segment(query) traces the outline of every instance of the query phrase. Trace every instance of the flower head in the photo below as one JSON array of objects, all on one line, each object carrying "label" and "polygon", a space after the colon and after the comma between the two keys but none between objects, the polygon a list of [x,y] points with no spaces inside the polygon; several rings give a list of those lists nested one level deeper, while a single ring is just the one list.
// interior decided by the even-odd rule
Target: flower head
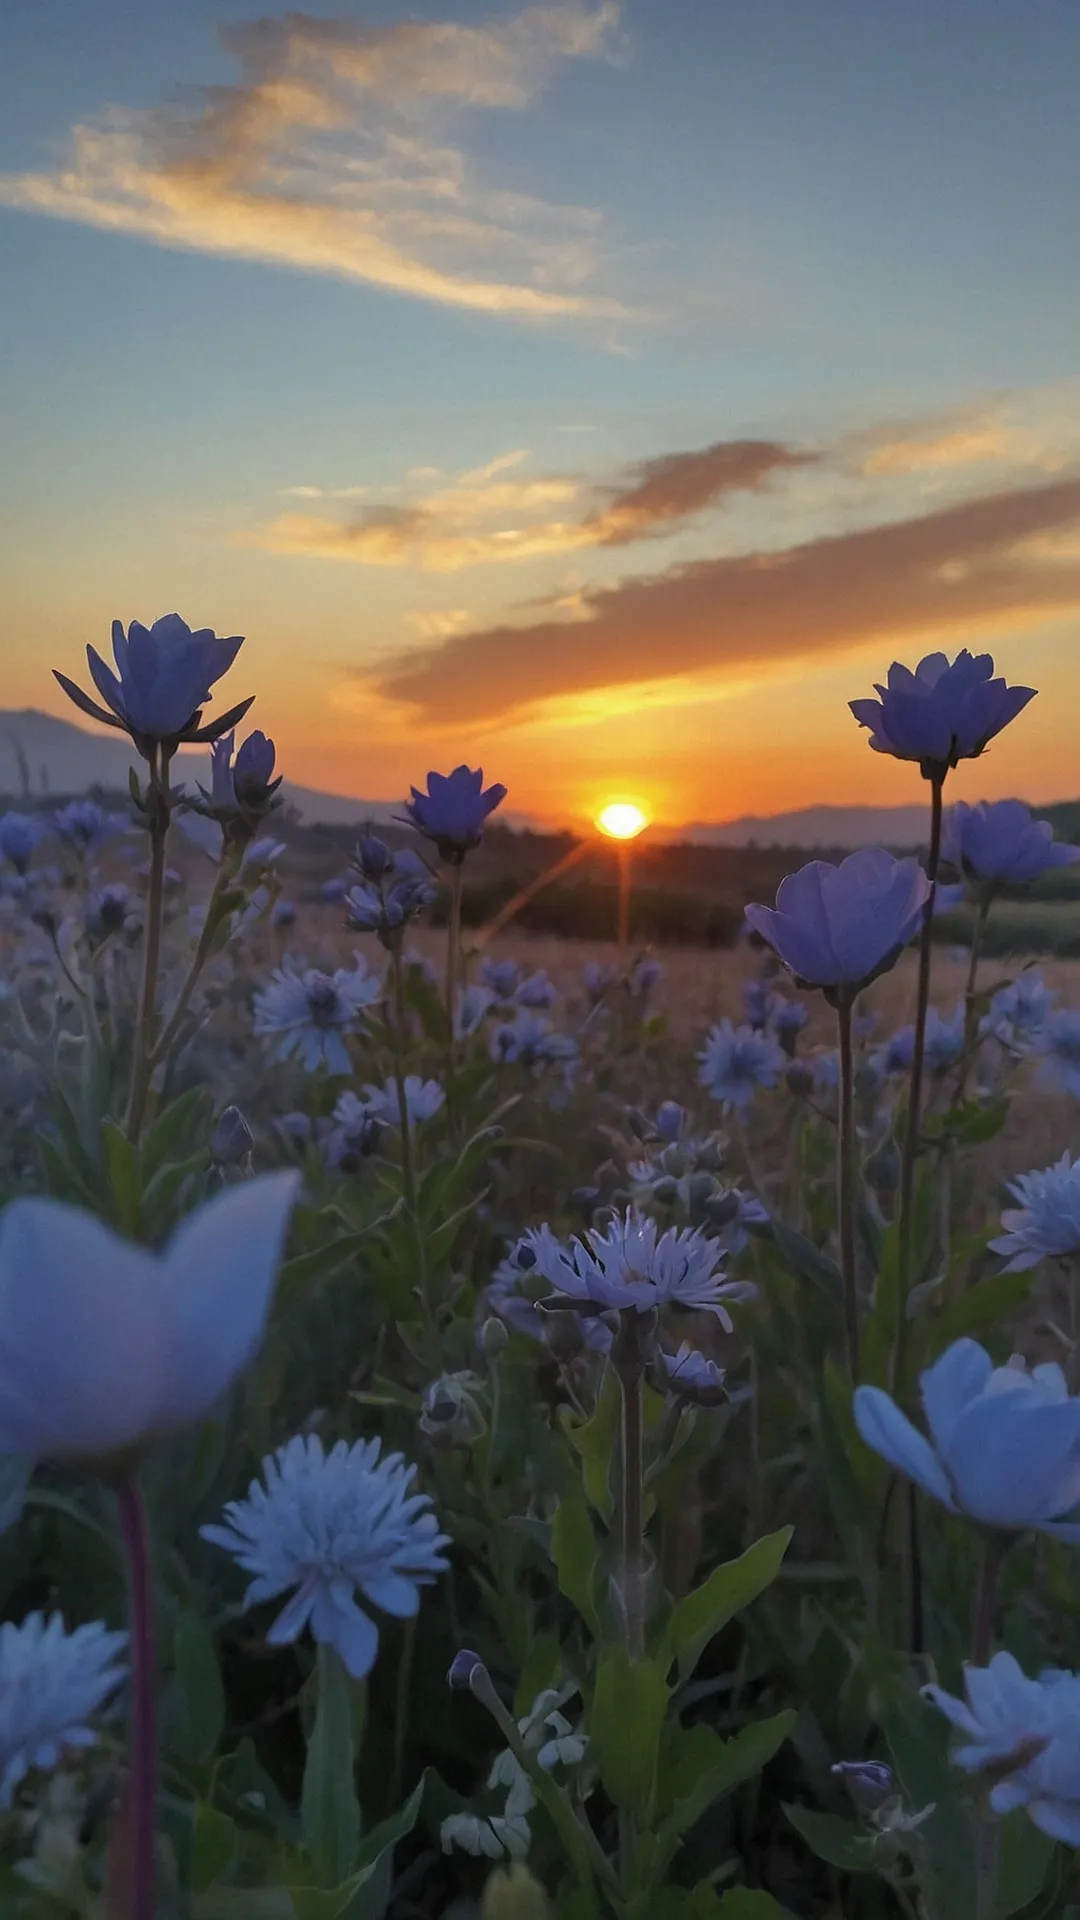
[{"label": "flower head", "polygon": [[272,977],[271,984],[256,994],[254,1032],[271,1043],[271,1057],[281,1062],[296,1054],[306,1071],[314,1072],[322,1063],[331,1074],[348,1075],[352,1065],[343,1036],[355,1031],[362,1012],[380,998],[384,987],[378,977],[368,972],[365,961],[358,955],[354,970],[337,969],[332,976],[312,967],[301,972],[288,958]]},{"label": "flower head", "polygon": [[990,654],[973,655],[965,648],[951,664],[944,653],[929,654],[913,671],[897,662],[889,669],[886,686],[876,685],[877,699],[861,699],[848,703],[859,724],[869,729],[874,750],[919,763],[925,777],[940,780],[963,759],[979,757],[991,739],[1001,732],[1035,696],[1035,689],[1009,686],[1003,678],[994,678],[994,664]]},{"label": "flower head", "polygon": [[9,1621],[0,1625],[0,1809],[10,1808],[16,1789],[32,1770],[54,1770],[66,1753],[94,1746],[96,1737],[90,1723],[126,1675],[122,1657],[128,1641],[125,1633],[109,1632],[100,1621],[67,1631],[61,1616],[33,1612],[19,1626]]},{"label": "flower head", "polygon": [[1029,808],[1019,801],[1005,800],[994,803],[982,802],[972,807],[962,802],[949,809],[942,849],[944,859],[974,879],[1016,886],[1029,885],[1047,871],[1080,860],[1080,848],[1054,841],[1052,823],[1034,819]]},{"label": "flower head", "polygon": [[204,796],[213,815],[229,829],[243,821],[253,832],[258,821],[277,803],[274,797],[281,785],[282,776],[274,777],[276,751],[273,740],[257,730],[248,736],[234,756],[235,732],[229,731],[211,744],[211,793]]},{"label": "flower head", "polygon": [[726,1398],[725,1371],[706,1355],[692,1348],[688,1342],[683,1342],[674,1355],[662,1350],[657,1354],[664,1387],[678,1398],[697,1405],[708,1407],[720,1405]]},{"label": "flower head", "polygon": [[734,1027],[729,1019],[725,1019],[711,1029],[697,1058],[701,1063],[697,1081],[727,1108],[744,1109],[750,1106],[758,1088],[774,1089],[785,1066],[785,1054],[776,1039],[768,1033],[746,1026]]},{"label": "flower head", "polygon": [[552,1007],[558,997],[558,989],[543,969],[539,969],[519,983],[513,991],[513,997],[519,1006],[535,1010]]},{"label": "flower head", "polygon": [[509,1064],[517,1063],[532,1066],[553,1062],[574,1063],[579,1049],[573,1037],[555,1030],[551,1022],[523,1006],[512,1020],[498,1023],[492,1030],[489,1045],[490,1054],[493,1060]]},{"label": "flower head", "polygon": [[1020,1271],[1035,1266],[1045,1257],[1063,1257],[1080,1252],[1080,1160],[1072,1161],[1067,1151],[1054,1166],[1019,1176],[1008,1188],[1020,1206],[1002,1212],[1001,1222],[1005,1234],[989,1243],[992,1250],[1010,1256],[1005,1271]]},{"label": "flower head", "polygon": [[889,968],[921,927],[931,886],[919,863],[912,858],[898,860],[884,850],[870,848],[851,854],[837,866],[817,859],[781,881],[774,910],[754,903],[745,908],[748,923],[770,944],[798,982],[825,989],[830,996],[847,1000]]},{"label": "flower head", "polygon": [[484,958],[481,963],[481,977],[485,985],[502,1001],[513,997],[519,981],[520,971],[518,964],[512,960],[499,960]]},{"label": "flower head", "polygon": [[219,638],[210,628],[193,632],[175,612],[159,619],[149,629],[133,620],[126,636],[120,621],[113,621],[112,633],[115,673],[92,646],[86,648],[91,677],[104,705],[100,705],[61,672],[54,670],[56,679],[77,706],[96,720],[129,733],[140,753],[148,758],[148,749],[163,741],[171,748],[181,741],[213,741],[234,726],[251,704],[251,697],[203,727],[201,708],[210,697],[210,688],[232,666],[244,637]]},{"label": "flower head", "polygon": [[1039,1035],[1059,996],[1056,991],[1049,989],[1038,971],[1031,970],[1021,973],[1016,980],[994,994],[982,1025],[983,1032],[1018,1050],[1026,1050]]},{"label": "flower head", "polygon": [[47,831],[45,824],[36,816],[10,811],[0,816],[0,857],[7,860],[19,875],[25,875],[38,845]]},{"label": "flower head", "polygon": [[[438,1081],[431,1079],[424,1081],[417,1075],[406,1075],[404,1082],[404,1089],[409,1125],[413,1127],[434,1117],[445,1105],[445,1093]],[[383,1124],[395,1127],[400,1127],[400,1105],[397,1081],[391,1077],[380,1087],[370,1084],[364,1086],[364,1106],[368,1115]]]},{"label": "flower head", "polygon": [[261,1342],[298,1177],[286,1171],[232,1186],[184,1220],[160,1255],[125,1240],[83,1209],[45,1198],[18,1198],[0,1216],[0,1451],[20,1452],[35,1460],[102,1459],[141,1447],[206,1417],[251,1359]]},{"label": "flower head", "polygon": [[1041,1832],[1072,1847],[1080,1846],[1080,1676],[1049,1669],[1037,1679],[1027,1678],[1012,1655],[1004,1651],[995,1654],[986,1667],[964,1667],[965,1699],[958,1699],[934,1684],[923,1687],[923,1697],[945,1714],[961,1738],[952,1755],[954,1762],[969,1774],[984,1776],[989,1784],[989,1807],[1000,1816],[1022,1807]]},{"label": "flower head", "polygon": [[[947,1019],[936,1007],[929,1007],[926,1018],[924,1055],[927,1069],[931,1074],[942,1074],[957,1064],[963,1052],[965,1033],[965,1010],[962,1002]],[[910,1071],[914,1052],[914,1026],[908,1025],[891,1036],[881,1054],[881,1065],[886,1073],[906,1073]]]},{"label": "flower head", "polygon": [[1040,1076],[1045,1084],[1065,1090],[1080,1099],[1080,1010],[1060,1008],[1049,1012],[1036,1041],[1036,1051],[1044,1057]]},{"label": "flower head", "polygon": [[480,844],[485,821],[506,796],[507,788],[497,783],[483,790],[483,770],[470,768],[463,764],[447,775],[429,771],[426,793],[412,786],[411,798],[406,804],[406,814],[413,825],[435,843],[442,859],[458,864],[468,851]]},{"label": "flower head", "polygon": [[125,829],[129,823],[122,815],[110,815],[92,799],[76,799],[69,802],[54,815],[53,824],[58,834],[73,847],[84,853],[95,851],[114,833]]},{"label": "flower head", "polygon": [[524,1244],[533,1255],[535,1269],[555,1290],[558,1303],[591,1312],[618,1310],[648,1313],[663,1306],[702,1309],[713,1313],[727,1330],[733,1328],[725,1301],[753,1298],[754,1288],[725,1279],[720,1245],[696,1230],[670,1228],[661,1235],[655,1221],[631,1208],[602,1228],[592,1228],[565,1247],[546,1227],[526,1233]]},{"label": "flower head", "polygon": [[618,979],[618,968],[613,965],[589,959],[585,964],[583,970],[583,984],[586,996],[593,1004],[599,1004],[607,995]]},{"label": "flower head", "polygon": [[129,888],[123,882],[112,882],[96,890],[88,896],[85,915],[86,929],[92,941],[101,941],[109,934],[123,931],[133,913],[135,902]]},{"label": "flower head", "polygon": [[1080,1543],[1080,1524],[1067,1518],[1080,1501],[1080,1398],[1070,1398],[1062,1371],[1053,1363],[1029,1370],[1018,1357],[997,1370],[982,1346],[967,1338],[956,1341],[920,1378],[920,1391],[930,1439],[918,1431],[883,1390],[865,1385],[856,1389],[855,1421],[865,1443],[950,1510],[987,1526],[1015,1532],[1030,1528]]},{"label": "flower head", "polygon": [[247,1497],[226,1506],[223,1524],[202,1527],[202,1538],[229,1551],[253,1578],[246,1595],[247,1607],[293,1592],[266,1635],[271,1645],[291,1644],[309,1624],[315,1641],[333,1646],[353,1678],[363,1678],[373,1666],[378,1650],[378,1629],[355,1595],[396,1618],[412,1618],[418,1611],[420,1590],[448,1567],[441,1549],[447,1545],[427,1496],[411,1491],[416,1470],[395,1453],[380,1459],[381,1441],[337,1442],[327,1454],[317,1436],[296,1436],[262,1463],[262,1480],[252,1481]]}]

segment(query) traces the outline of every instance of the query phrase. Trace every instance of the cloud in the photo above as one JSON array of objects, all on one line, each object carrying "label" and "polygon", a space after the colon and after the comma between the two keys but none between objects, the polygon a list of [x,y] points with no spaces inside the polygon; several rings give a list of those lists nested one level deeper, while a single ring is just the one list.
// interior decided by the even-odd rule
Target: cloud
[{"label": "cloud", "polygon": [[479,723],[529,711],[550,700],[612,688],[837,655],[876,638],[895,647],[932,636],[973,636],[1080,608],[1080,556],[1072,557],[1068,540],[1080,527],[1080,476],[990,495],[921,516],[825,537],[779,551],[754,552],[693,563],[580,595],[588,621],[559,618],[475,630],[386,666],[374,679],[378,695],[408,704],[419,719],[451,724]]},{"label": "cloud", "polygon": [[[526,448],[504,453],[483,466],[462,473],[443,490],[421,494],[409,505],[373,504],[345,521],[305,514],[285,514],[239,539],[270,551],[375,566],[399,566],[439,572],[624,544],[664,535],[733,492],[759,490],[774,476],[816,460],[818,456],[769,441],[737,440],[647,460],[616,481],[597,486],[571,474],[510,480],[506,478],[530,457]],[[413,478],[424,478],[435,469],[413,469]],[[318,497],[315,489],[304,489],[304,498]]]},{"label": "cloud", "polygon": [[240,67],[238,84],[197,89],[189,101],[144,111],[111,107],[95,122],[75,126],[65,158],[53,170],[0,176],[0,203],[181,249],[219,254],[354,280],[445,305],[525,319],[624,316],[622,304],[585,288],[596,269],[599,215],[591,208],[551,205],[536,197],[485,187],[458,147],[431,137],[449,117],[484,110],[523,110],[563,62],[617,54],[618,6],[563,0],[479,25],[409,21],[378,27],[296,13],[221,28],[221,41]]}]

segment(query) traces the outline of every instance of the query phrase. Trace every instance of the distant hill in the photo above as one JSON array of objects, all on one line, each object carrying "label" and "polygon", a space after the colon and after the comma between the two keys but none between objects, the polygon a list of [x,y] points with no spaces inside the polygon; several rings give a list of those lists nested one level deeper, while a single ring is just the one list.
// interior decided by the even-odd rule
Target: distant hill
[{"label": "distant hill", "polygon": [[[33,709],[0,711],[0,794],[16,800],[26,792],[34,799],[81,793],[95,787],[115,792],[127,788],[128,768],[137,761],[121,734],[94,730]],[[648,841],[724,848],[769,847],[840,849],[876,844],[899,847],[921,846],[926,834],[925,804],[889,808],[815,806],[771,816],[747,816],[725,823],[700,822],[652,830]],[[400,801],[358,799],[311,789],[285,780],[281,791],[306,825],[352,826],[368,821],[386,823],[400,812]],[[1053,821],[1059,838],[1080,839],[1080,802],[1063,802],[1040,811]],[[208,756],[206,748],[189,748],[177,756],[182,778],[207,780]],[[500,814],[506,826],[546,831],[523,814]]]}]

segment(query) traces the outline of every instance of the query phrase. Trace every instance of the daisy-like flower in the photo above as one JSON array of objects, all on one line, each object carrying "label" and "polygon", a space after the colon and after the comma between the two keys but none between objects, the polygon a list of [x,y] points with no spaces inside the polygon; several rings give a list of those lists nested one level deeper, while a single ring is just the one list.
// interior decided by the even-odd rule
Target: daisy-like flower
[{"label": "daisy-like flower", "polygon": [[534,1009],[546,1008],[552,1006],[558,998],[558,990],[544,969],[539,969],[520,982],[513,991],[513,997],[519,1006]]},{"label": "daisy-like flower", "polygon": [[1021,1051],[1028,1049],[1039,1036],[1058,998],[1057,992],[1048,988],[1039,971],[1032,970],[1020,974],[1017,979],[994,994],[981,1026],[982,1033],[993,1037],[1008,1046]]},{"label": "daisy-like flower", "polygon": [[[410,1127],[414,1127],[434,1117],[445,1105],[445,1092],[439,1083],[433,1079],[424,1081],[417,1075],[407,1075],[404,1082],[406,1106]],[[395,1127],[400,1126],[400,1105],[396,1079],[390,1077],[381,1088],[371,1084],[364,1085],[364,1103],[368,1116],[384,1124]]]},{"label": "daisy-like flower", "polygon": [[1000,1816],[1022,1807],[1041,1832],[1072,1847],[1080,1846],[1080,1675],[1048,1669],[1037,1680],[1026,1677],[1013,1656],[1002,1650],[984,1667],[964,1667],[965,1699],[959,1699],[933,1684],[923,1688],[923,1697],[944,1713],[963,1740],[953,1751],[953,1762],[972,1775],[984,1775],[990,1784],[989,1805]]},{"label": "daisy-like flower", "polygon": [[[935,1076],[948,1071],[958,1063],[962,1055],[965,1033],[965,1009],[960,1003],[950,1017],[944,1017],[935,1006],[928,1009],[925,1034],[925,1060],[927,1072]],[[910,1071],[914,1048],[914,1027],[910,1025],[900,1029],[890,1040],[880,1056],[884,1072],[905,1074]]]},{"label": "daisy-like flower", "polygon": [[683,1342],[674,1355],[662,1350],[658,1354],[658,1362],[665,1387],[678,1398],[703,1406],[717,1406],[726,1398],[725,1371],[704,1354],[692,1348],[688,1342]]},{"label": "daisy-like flower", "polygon": [[497,1024],[492,1031],[489,1046],[490,1057],[497,1062],[533,1066],[545,1062],[574,1061],[577,1057],[577,1044],[571,1036],[557,1031],[548,1019],[524,1007],[511,1020]]},{"label": "daisy-like flower", "polygon": [[1061,1008],[1049,1013],[1036,1042],[1036,1051],[1042,1055],[1044,1061],[1040,1076],[1045,1084],[1067,1091],[1080,1099],[1080,1011]]},{"label": "daisy-like flower", "polygon": [[398,1618],[412,1618],[418,1611],[420,1586],[430,1585],[448,1564],[441,1550],[450,1541],[440,1531],[428,1497],[411,1491],[416,1469],[395,1453],[380,1459],[381,1441],[338,1442],[327,1455],[317,1436],[297,1436],[262,1463],[262,1480],[251,1483],[246,1500],[230,1502],[225,1511],[225,1524],[202,1527],[202,1538],[229,1551],[253,1578],[245,1596],[248,1607],[295,1590],[267,1633],[271,1645],[291,1644],[309,1624],[315,1641],[333,1646],[354,1679],[370,1672],[378,1652],[378,1628],[356,1600],[357,1591],[372,1605]]},{"label": "daisy-like flower", "polygon": [[726,1018],[710,1030],[698,1059],[701,1063],[698,1081],[727,1109],[745,1110],[750,1106],[758,1088],[775,1088],[786,1063],[786,1055],[774,1036],[746,1025],[736,1027]]},{"label": "daisy-like flower", "polygon": [[593,1228],[564,1247],[546,1227],[526,1233],[525,1245],[534,1256],[535,1268],[554,1289],[557,1303],[588,1312],[623,1310],[645,1313],[666,1305],[711,1311],[729,1332],[733,1326],[725,1302],[754,1298],[754,1287],[726,1279],[722,1266],[723,1253],[718,1243],[694,1229],[658,1231],[656,1221],[630,1208],[603,1229]]},{"label": "daisy-like flower", "polygon": [[344,1036],[355,1031],[362,1012],[382,996],[382,980],[368,971],[364,960],[358,954],[354,970],[338,969],[331,975],[314,968],[300,970],[289,959],[273,974],[271,984],[255,996],[254,1033],[271,1042],[271,1058],[279,1062],[297,1056],[308,1073],[324,1064],[330,1073],[342,1076],[351,1072],[351,1063]]},{"label": "daisy-like flower", "polygon": [[1006,1272],[1021,1271],[1035,1266],[1045,1257],[1063,1257],[1080,1252],[1080,1161],[1072,1161],[1067,1151],[1054,1166],[1019,1176],[1008,1188],[1020,1206],[1003,1212],[1000,1220],[1005,1233],[989,1243],[991,1250],[1009,1256]]},{"label": "daisy-like flower", "polygon": [[66,1631],[62,1617],[33,1612],[19,1626],[7,1621],[0,1626],[0,1809],[10,1807],[16,1789],[33,1769],[54,1770],[66,1753],[93,1747],[97,1736],[89,1723],[114,1692],[127,1673],[122,1656],[128,1641],[125,1633],[110,1632],[99,1622]]}]

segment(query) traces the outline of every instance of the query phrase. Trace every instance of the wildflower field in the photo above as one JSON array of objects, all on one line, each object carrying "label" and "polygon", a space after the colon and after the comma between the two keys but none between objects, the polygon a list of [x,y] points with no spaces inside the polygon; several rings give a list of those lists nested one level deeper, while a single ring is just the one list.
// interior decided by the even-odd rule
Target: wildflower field
[{"label": "wildflower field", "polygon": [[[1000,958],[993,931],[1028,886],[1080,857],[1017,802],[950,806],[949,774],[1022,716],[1032,692],[997,679],[989,656],[933,654],[851,705],[874,750],[906,761],[928,825],[921,859],[874,849],[806,865],[748,913],[736,953],[574,945],[462,925],[465,877],[514,770],[432,772],[401,807],[409,838],[365,833],[318,905],[298,904],[278,872],[276,751],[217,684],[243,675],[242,645],[171,617],[114,631],[114,666],[89,649],[93,692],[57,673],[80,709],[130,737],[144,769],[123,812],[87,800],[0,815],[0,1091],[0,1915],[96,1920],[1080,1920],[1080,1169],[1072,1160],[1080,1086],[1080,966]],[[934,944],[942,907],[970,932],[966,951]],[[208,747],[201,785],[176,773],[178,747]]]}]

